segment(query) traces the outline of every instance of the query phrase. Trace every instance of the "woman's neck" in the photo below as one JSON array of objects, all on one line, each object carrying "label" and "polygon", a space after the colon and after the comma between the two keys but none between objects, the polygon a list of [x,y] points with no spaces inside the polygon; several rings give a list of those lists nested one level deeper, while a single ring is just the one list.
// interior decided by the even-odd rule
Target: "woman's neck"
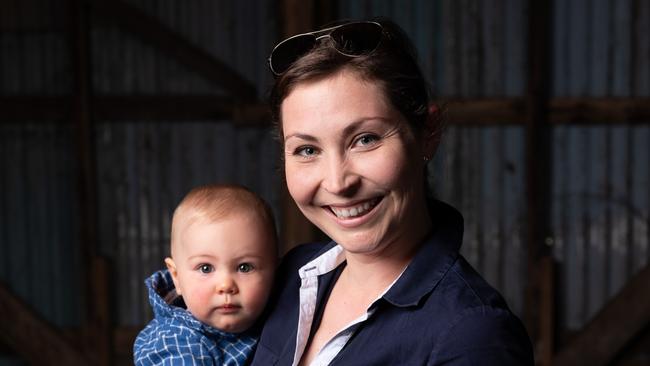
[{"label": "woman's neck", "polygon": [[384,289],[394,281],[399,276],[412,260],[431,227],[426,227],[418,237],[411,237],[406,240],[400,240],[386,245],[380,252],[374,253],[357,253],[345,252],[347,264],[345,270],[348,280],[352,283],[356,283],[362,288],[367,288]]},{"label": "woman's neck", "polygon": [[408,226],[408,230],[400,230],[401,235],[388,236],[384,238],[385,242],[378,246],[373,252],[345,252],[347,263],[345,271],[350,283],[356,283],[360,286],[370,288],[379,288],[383,289],[392,283],[403,271],[410,262],[432,229],[432,224],[425,199],[416,201],[421,203],[411,208],[410,212],[403,218],[402,225]]}]

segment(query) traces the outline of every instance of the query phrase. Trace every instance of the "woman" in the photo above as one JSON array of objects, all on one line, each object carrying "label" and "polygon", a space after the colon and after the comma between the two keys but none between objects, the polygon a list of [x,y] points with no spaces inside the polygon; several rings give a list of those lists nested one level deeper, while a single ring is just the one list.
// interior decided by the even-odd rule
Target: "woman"
[{"label": "woman", "polygon": [[298,246],[286,255],[278,273],[276,297],[271,304],[252,365],[533,365],[530,341],[521,323],[509,310],[501,296],[484,281],[458,253],[462,238],[463,222],[459,213],[448,205],[428,198],[426,191],[426,164],[436,150],[440,133],[437,115],[428,108],[428,95],[425,81],[417,65],[410,41],[394,23],[383,20],[375,22],[351,22],[316,32],[292,37],[276,46],[269,59],[271,69],[277,78],[271,97],[272,110],[283,145],[286,180],[290,194],[304,215],[331,238],[333,242]]}]

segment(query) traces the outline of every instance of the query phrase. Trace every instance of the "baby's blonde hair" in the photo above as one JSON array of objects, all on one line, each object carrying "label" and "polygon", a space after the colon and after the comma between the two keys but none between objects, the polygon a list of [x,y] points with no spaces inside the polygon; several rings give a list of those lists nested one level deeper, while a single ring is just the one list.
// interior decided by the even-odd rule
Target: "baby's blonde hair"
[{"label": "baby's blonde hair", "polygon": [[218,222],[239,213],[243,213],[255,215],[266,223],[273,237],[268,240],[277,248],[277,234],[272,210],[266,202],[253,192],[241,186],[221,184],[213,184],[196,187],[189,192],[175,209],[172,220],[171,237],[171,251],[173,256],[173,249],[179,240],[178,236],[183,229],[194,222],[204,220],[209,223]]}]

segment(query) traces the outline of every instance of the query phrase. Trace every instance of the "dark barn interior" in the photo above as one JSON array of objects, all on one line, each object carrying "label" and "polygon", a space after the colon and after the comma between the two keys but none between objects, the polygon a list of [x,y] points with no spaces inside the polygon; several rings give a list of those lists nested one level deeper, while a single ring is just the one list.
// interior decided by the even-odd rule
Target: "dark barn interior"
[{"label": "dark barn interior", "polygon": [[273,79],[265,61],[274,44],[286,36],[314,29],[336,19],[387,16],[403,26],[418,48],[420,63],[449,126],[438,153],[428,167],[435,195],[457,207],[465,217],[464,255],[507,300],[514,312],[523,320],[534,343],[538,365],[650,365],[650,2],[643,0],[362,0],[358,1],[274,0],[0,0],[0,365],[132,365],[132,341],[151,316],[143,282],[168,253],[171,212],[183,195],[193,186],[217,181],[244,184],[270,202],[278,220],[283,250],[323,236],[298,211],[283,185],[279,146],[274,139],[265,99]]}]

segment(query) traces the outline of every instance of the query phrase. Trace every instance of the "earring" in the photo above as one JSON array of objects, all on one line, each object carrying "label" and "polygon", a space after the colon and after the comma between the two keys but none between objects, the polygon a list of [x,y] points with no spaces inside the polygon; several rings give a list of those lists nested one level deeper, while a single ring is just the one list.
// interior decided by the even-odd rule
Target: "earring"
[{"label": "earring", "polygon": [[428,162],[430,159],[428,156],[424,155],[423,156],[423,160],[424,162]]}]

